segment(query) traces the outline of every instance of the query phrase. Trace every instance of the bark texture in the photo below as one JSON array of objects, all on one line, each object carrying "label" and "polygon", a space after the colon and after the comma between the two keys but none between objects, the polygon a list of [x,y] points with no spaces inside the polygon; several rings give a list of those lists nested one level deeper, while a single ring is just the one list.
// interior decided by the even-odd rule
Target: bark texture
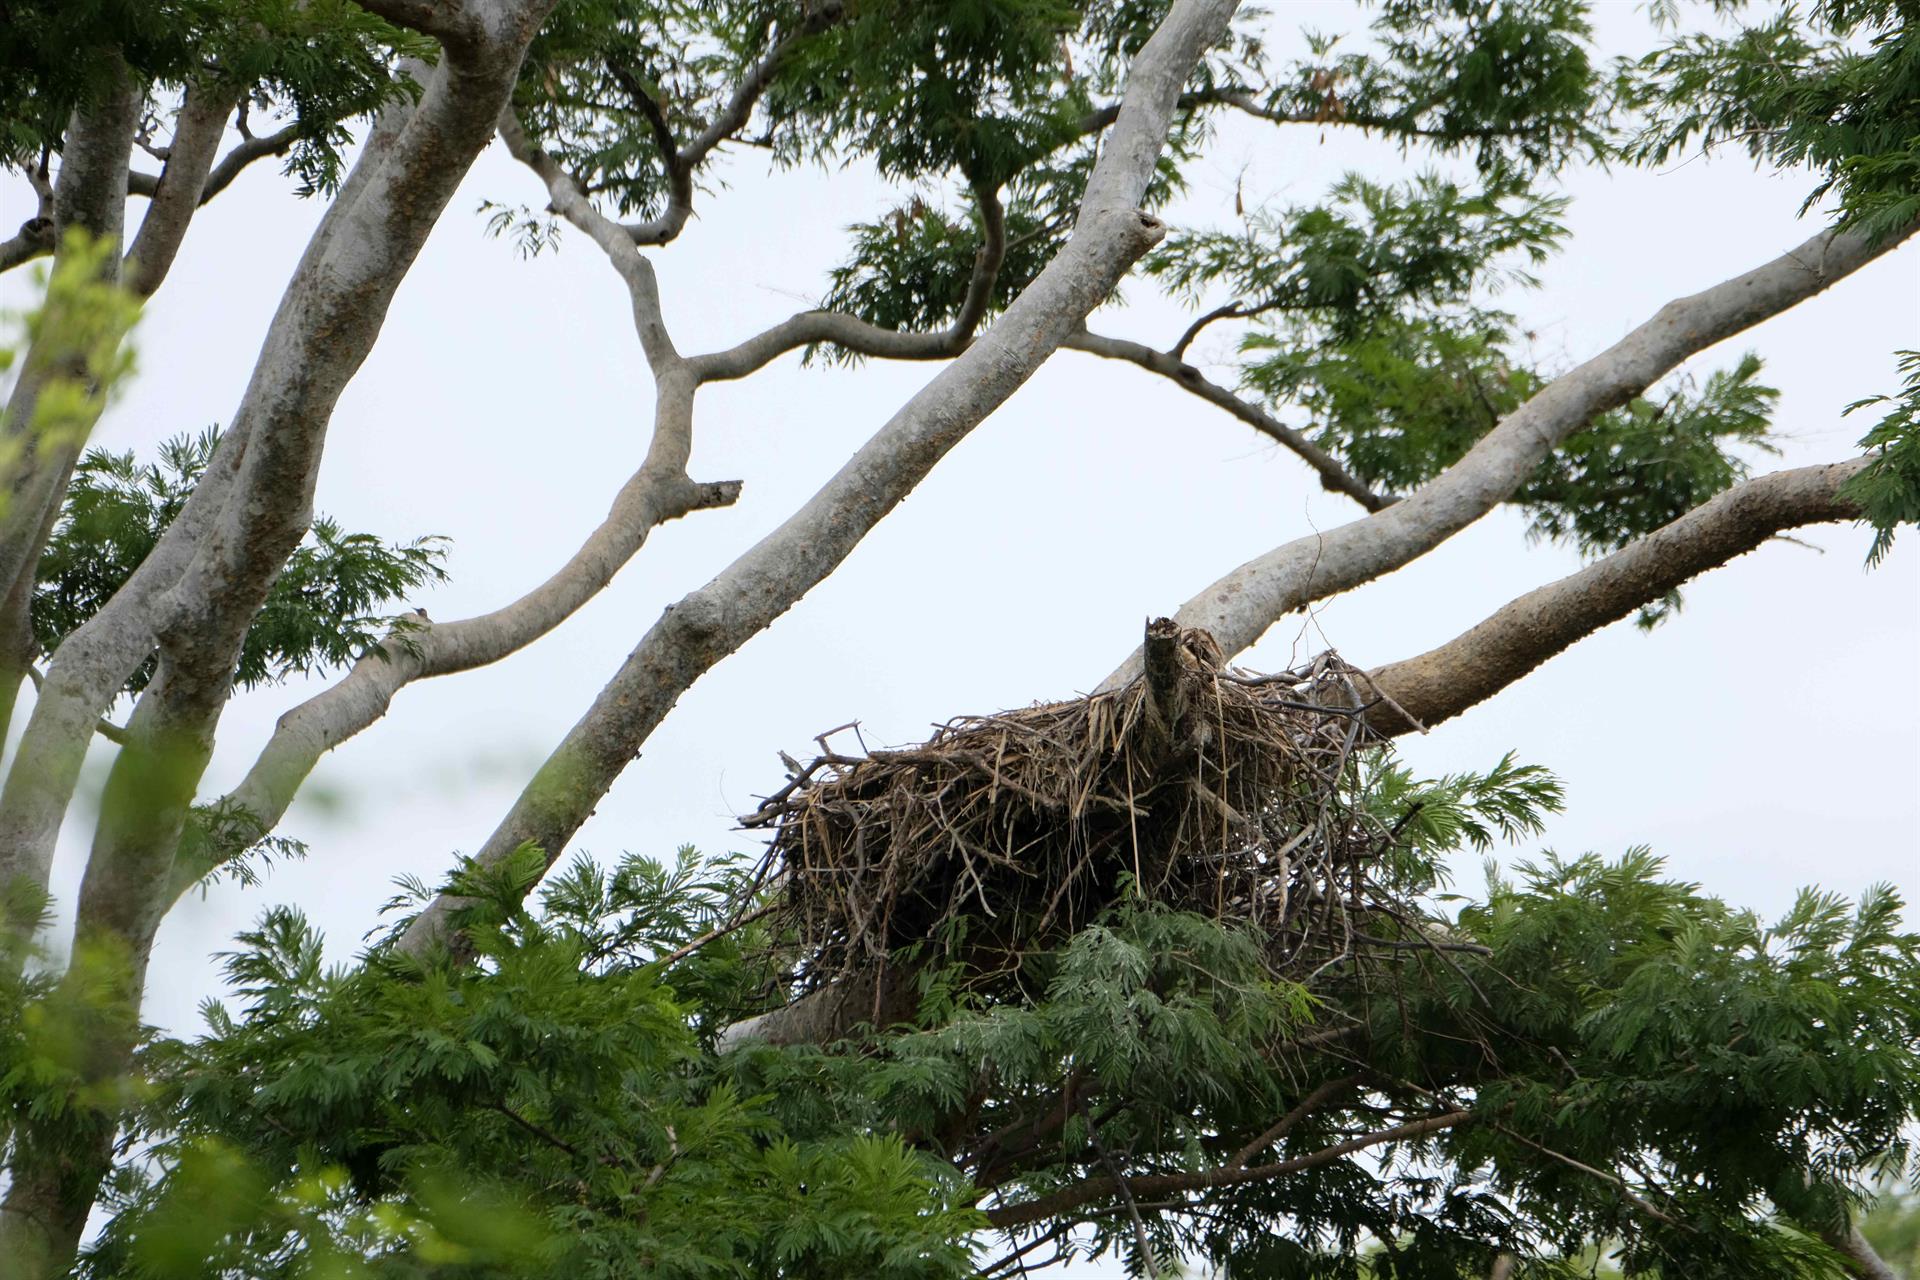
[{"label": "bark texture", "polygon": [[[515,80],[522,54],[554,0],[438,1],[415,7],[430,14],[445,51],[415,107],[398,103],[385,114],[317,231],[286,290],[230,429],[187,506],[120,592],[61,647],[52,662],[0,803],[0,880],[45,889],[56,835],[98,714],[148,653],[159,650],[159,671],[140,698],[109,779],[78,905],[75,942],[91,951],[116,953],[115,994],[125,1025],[99,1028],[83,1084],[102,1097],[125,1071],[151,937],[171,898],[173,853],[228,695],[239,645],[278,572],[307,529],[326,428],[337,399],[374,344],[387,307],[470,164],[488,140]],[[20,1260],[22,1277],[58,1274],[71,1258],[110,1158],[117,1111],[96,1103],[20,1125],[0,1222],[0,1257]],[[164,176],[148,217],[169,218]],[[199,204],[199,191],[181,193],[180,211]],[[125,192],[124,166],[114,189]]]}]

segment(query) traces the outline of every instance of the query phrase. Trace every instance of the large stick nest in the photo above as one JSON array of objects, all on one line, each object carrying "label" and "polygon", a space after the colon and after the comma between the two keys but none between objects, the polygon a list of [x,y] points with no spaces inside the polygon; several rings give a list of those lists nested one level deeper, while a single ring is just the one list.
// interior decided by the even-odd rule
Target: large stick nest
[{"label": "large stick nest", "polygon": [[1212,636],[1161,619],[1148,626],[1143,675],[1113,691],[991,715],[956,718],[918,747],[840,755],[821,736],[821,754],[805,765],[789,758],[789,781],[742,822],[772,833],[763,874],[779,886],[780,910],[796,935],[806,982],[817,986],[856,972],[877,975],[901,949],[924,943],[954,949],[977,984],[1016,981],[1021,955],[1056,945],[1116,902],[1128,888],[1156,903],[1262,927],[1280,968],[1292,971],[1352,953],[1365,919],[1385,904],[1366,872],[1392,838],[1357,802],[1354,761],[1372,744],[1363,718],[1370,701],[1365,676],[1328,654],[1295,671],[1260,677],[1225,666]]}]

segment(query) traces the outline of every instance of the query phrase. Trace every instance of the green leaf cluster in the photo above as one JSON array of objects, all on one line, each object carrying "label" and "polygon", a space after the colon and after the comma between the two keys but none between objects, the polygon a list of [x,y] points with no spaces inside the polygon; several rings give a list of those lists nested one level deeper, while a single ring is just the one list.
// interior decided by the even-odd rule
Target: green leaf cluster
[{"label": "green leaf cluster", "polygon": [[[320,516],[281,572],[247,634],[233,677],[244,688],[350,664],[406,621],[382,613],[413,591],[443,580],[444,539],[431,536],[390,544],[371,534],[347,532],[328,517]],[[132,452],[89,451],[77,465],[59,520],[38,563],[32,611],[35,644],[47,653],[104,606],[150,552],[186,502],[214,454],[220,434],[211,428],[165,441],[154,462],[140,463]],[[153,675],[153,658],[128,680],[125,692],[137,693]]]},{"label": "green leaf cluster", "polygon": [[974,1215],[959,1195],[961,1180],[896,1135],[843,1126],[821,1135],[785,1131],[776,1101],[716,1078],[685,998],[649,952],[701,925],[734,879],[696,882],[697,865],[686,856],[671,870],[629,860],[611,875],[577,863],[531,912],[500,891],[524,866],[493,882],[469,875],[459,888],[495,892],[466,915],[475,963],[420,965],[381,951],[352,967],[328,967],[317,935],[295,911],[272,909],[224,961],[239,1010],[207,1005],[208,1033],[196,1041],[155,1043],[141,1063],[157,1090],[145,1113],[147,1155],[118,1181],[114,1219],[84,1264],[96,1276],[575,1275],[933,1277],[967,1275]]},{"label": "green leaf cluster", "polygon": [[1897,526],[1920,524],[1920,352],[1904,351],[1897,354],[1904,387],[1898,395],[1866,398],[1848,407],[1847,414],[1878,405],[1891,406],[1877,424],[1859,442],[1871,454],[1867,466],[1846,485],[1845,494],[1862,508],[1865,520],[1876,532],[1867,558],[1870,566],[1879,564],[1891,548]]},{"label": "green leaf cluster", "polygon": [[[1826,0],[1807,6],[1782,5],[1767,19],[1730,34],[1679,36],[1625,71],[1625,97],[1645,112],[1645,125],[1625,150],[1630,159],[1658,164],[1691,147],[1738,146],[1754,157],[1781,166],[1805,166],[1819,176],[1806,207],[1833,194],[1843,221],[1876,236],[1910,225],[1920,214],[1920,102],[1911,88],[1920,78],[1920,14],[1902,0]],[[1741,2],[1715,6],[1732,13],[1749,7]]]},{"label": "green leaf cluster", "polygon": [[367,115],[402,91],[391,72],[400,55],[432,56],[432,45],[379,19],[351,0],[9,0],[0,29],[0,164],[18,168],[41,164],[45,149],[57,150],[72,111],[98,100],[123,75],[149,94],[149,129],[155,122],[151,111],[189,82],[232,94],[255,112],[290,114],[297,130],[287,164],[304,191],[334,188],[341,176],[349,122]]}]

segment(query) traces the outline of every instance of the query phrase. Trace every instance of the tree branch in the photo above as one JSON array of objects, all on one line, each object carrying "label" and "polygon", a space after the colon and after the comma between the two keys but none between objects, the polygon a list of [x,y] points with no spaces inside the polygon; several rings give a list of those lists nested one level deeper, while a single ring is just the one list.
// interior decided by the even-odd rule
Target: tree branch
[{"label": "tree branch", "polygon": [[213,166],[202,189],[200,203],[205,204],[226,189],[248,167],[260,159],[285,155],[298,136],[298,126],[290,124],[270,134],[245,138],[235,146]]},{"label": "tree branch", "polygon": [[883,328],[846,314],[819,310],[800,313],[727,350],[690,357],[690,369],[701,382],[736,380],[752,374],[776,358],[800,347],[827,344],[870,358],[920,361],[953,359],[968,349],[990,304],[1008,246],[1003,207],[997,190],[978,182],[972,188],[983,226],[983,244],[976,254],[964,302],[950,327],[938,333],[909,333]]},{"label": "tree branch", "polygon": [[[165,714],[136,711],[128,732],[140,740],[147,725],[154,751],[172,750],[159,736],[209,737],[230,688],[233,658],[272,579],[306,530],[326,429],[338,397],[372,347],[392,296],[493,127],[513,83],[525,43],[553,0],[498,0],[488,13],[512,38],[467,48],[451,46],[426,81],[418,103],[392,103],[315,233],[271,324],[251,381],[211,463],[184,508],[119,592],[56,650],[0,802],[0,879],[45,886],[56,836],[95,720],[130,673],[159,645],[162,667],[141,702],[176,704]],[[148,849],[138,854],[150,900],[165,895],[171,862]],[[136,843],[166,843],[165,824],[155,818]],[[183,813],[193,787],[174,778],[168,789],[185,788],[177,804]],[[103,805],[116,800],[112,777]]]},{"label": "tree branch", "polygon": [[[1126,1181],[1136,1197],[1155,1197],[1259,1182],[1329,1164],[1361,1150],[1423,1136],[1462,1125],[1475,1119],[1469,1111],[1455,1111],[1397,1125],[1377,1132],[1350,1139],[1307,1155],[1259,1166],[1247,1166],[1231,1162],[1205,1170],[1179,1173],[1134,1175]],[[989,1225],[1004,1230],[1060,1217],[1092,1202],[1108,1198],[1120,1190],[1117,1178],[1097,1178],[1030,1200],[983,1211]]]},{"label": "tree branch", "polygon": [[[544,765],[475,858],[483,866],[496,865],[529,842],[554,860],[677,699],[702,674],[780,616],[834,569],[970,430],[1013,394],[1109,293],[1132,264],[1163,234],[1163,226],[1137,209],[1163,148],[1178,91],[1198,57],[1226,28],[1236,0],[1178,0],[1132,66],[1122,115],[1088,182],[1075,235],[991,329],[917,394],[800,510],[706,585],[667,610]],[[400,945],[416,955],[447,938],[457,901],[442,896],[417,918]],[[690,361],[696,380],[717,375],[697,361]]]},{"label": "tree branch", "polygon": [[[669,178],[669,201],[660,216],[642,223],[629,224],[623,228],[636,245],[663,245],[680,235],[691,215],[694,191],[693,176],[714,150],[745,126],[754,107],[800,42],[837,22],[844,11],[838,0],[811,6],[798,31],[778,41],[765,57],[753,64],[712,121],[684,148],[677,148],[659,105],[637,84],[624,85],[648,120],[660,147]],[[615,68],[616,78],[631,79]]]},{"label": "tree branch", "polygon": [[[1283,545],[1240,566],[1190,599],[1175,616],[1183,626],[1208,629],[1228,656],[1244,650],[1285,614],[1388,573],[1432,549],[1511,497],[1556,446],[1604,412],[1629,401],[1690,356],[1810,298],[1900,244],[1920,228],[1919,223],[1876,241],[1850,231],[1825,231],[1770,263],[1694,295],[1671,302],[1613,346],[1549,384],[1482,438],[1461,460],[1409,497],[1367,517]],[[1107,678],[1103,688],[1121,685],[1138,671],[1138,653]]]},{"label": "tree branch", "polygon": [[43,166],[28,166],[24,173],[36,196],[36,213],[23,222],[15,235],[0,244],[0,272],[5,272],[26,262],[53,252],[56,241],[54,217],[54,193],[51,181],[43,162]]},{"label": "tree branch", "polygon": [[438,39],[451,50],[468,51],[485,41],[486,32],[470,0],[354,0],[360,7],[388,22]]},{"label": "tree branch", "polygon": [[1369,675],[1374,686],[1389,699],[1368,713],[1370,726],[1392,735],[1439,723],[1494,695],[1584,637],[1650,603],[1691,578],[1751,550],[1788,528],[1859,517],[1860,510],[1841,494],[1842,487],[1868,463],[1866,457],[1846,462],[1771,473],[1731,488],[1681,518],[1569,576],[1521,596],[1461,636],[1425,654],[1376,669]]},{"label": "tree branch", "polygon": [[1376,493],[1351,473],[1337,459],[1301,432],[1274,418],[1263,409],[1206,378],[1202,372],[1173,353],[1162,352],[1144,344],[1082,331],[1068,340],[1065,346],[1108,359],[1123,360],[1167,379],[1192,394],[1224,410],[1296,454],[1319,474],[1323,489],[1351,497],[1368,511],[1378,512],[1399,500],[1396,496]]},{"label": "tree branch", "polygon": [[1888,1262],[1878,1254],[1856,1224],[1850,1223],[1844,1229],[1832,1228],[1822,1233],[1823,1239],[1845,1257],[1848,1270],[1859,1280],[1901,1280]]},{"label": "tree branch", "polygon": [[165,279],[196,210],[203,203],[212,165],[234,103],[231,97],[196,83],[188,86],[175,119],[172,144],[123,267],[126,286],[141,298],[150,297]]},{"label": "tree branch", "polygon": [[1342,1093],[1361,1082],[1362,1077],[1353,1075],[1323,1083],[1312,1091],[1270,1128],[1242,1147],[1224,1168],[1247,1168],[1253,1158],[1280,1140],[1304,1119]]}]

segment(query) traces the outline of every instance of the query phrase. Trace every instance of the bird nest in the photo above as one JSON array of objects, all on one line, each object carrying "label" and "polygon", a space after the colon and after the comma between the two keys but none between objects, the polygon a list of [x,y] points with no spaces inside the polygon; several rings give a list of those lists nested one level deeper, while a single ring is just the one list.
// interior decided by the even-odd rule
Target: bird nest
[{"label": "bird nest", "polygon": [[805,765],[787,756],[788,780],[742,823],[771,833],[763,874],[779,888],[777,908],[797,942],[802,986],[818,986],[854,974],[877,975],[905,949],[936,946],[978,985],[1017,983],[1021,956],[1056,946],[1130,892],[1153,903],[1261,927],[1280,969],[1292,971],[1352,952],[1356,928],[1384,902],[1367,873],[1394,837],[1361,803],[1356,763],[1374,744],[1364,715],[1375,699],[1365,675],[1328,653],[1294,672],[1258,676],[1226,666],[1211,636],[1161,619],[1149,625],[1141,675],[1117,689],[1013,711],[951,720],[920,746],[842,755],[821,734],[819,755]]}]

